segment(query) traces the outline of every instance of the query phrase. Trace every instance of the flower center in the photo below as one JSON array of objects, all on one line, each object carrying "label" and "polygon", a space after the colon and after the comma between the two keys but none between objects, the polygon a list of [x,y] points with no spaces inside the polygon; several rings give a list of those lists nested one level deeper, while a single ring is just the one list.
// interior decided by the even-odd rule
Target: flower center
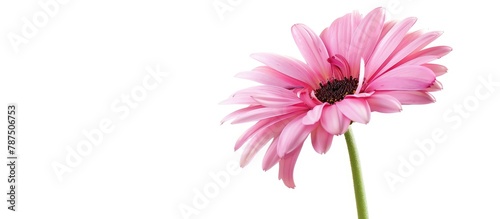
[{"label": "flower center", "polygon": [[345,96],[350,94],[354,94],[357,88],[359,80],[351,76],[348,78],[344,77],[344,78],[340,80],[334,79],[329,80],[326,84],[320,83],[320,88],[315,90],[315,94],[316,98],[322,102],[327,102],[331,104],[343,100]]}]

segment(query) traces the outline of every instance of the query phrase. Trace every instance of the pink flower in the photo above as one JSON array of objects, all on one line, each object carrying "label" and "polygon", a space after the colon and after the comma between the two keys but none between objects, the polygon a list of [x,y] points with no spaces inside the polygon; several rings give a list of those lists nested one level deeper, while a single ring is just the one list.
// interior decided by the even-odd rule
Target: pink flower
[{"label": "pink flower", "polygon": [[246,166],[260,149],[271,142],[264,157],[262,167],[266,171],[279,162],[279,178],[289,187],[295,187],[293,176],[294,167],[304,142],[309,135],[314,150],[319,153],[326,153],[331,147],[333,136],[344,134],[352,122],[369,123],[371,112],[393,113],[401,111],[401,105],[410,104],[426,104],[436,101],[429,92],[440,90],[443,86],[435,79],[447,71],[445,66],[428,63],[449,53],[452,48],[445,46],[425,47],[440,36],[441,32],[409,31],[417,18],[409,18],[399,21],[385,21],[384,9],[376,8],[363,17],[356,11],[337,19],[318,36],[304,24],[296,24],[291,29],[293,37],[305,61],[270,53],[260,53],[250,56],[264,64],[250,71],[239,73],[237,77],[248,79],[261,83],[262,85],[240,90],[222,103],[229,104],[245,104],[249,106],[233,112],[225,117],[222,122],[232,120],[232,124],[254,121],[258,121],[236,141],[235,151],[247,143],[241,158],[241,166]]}]

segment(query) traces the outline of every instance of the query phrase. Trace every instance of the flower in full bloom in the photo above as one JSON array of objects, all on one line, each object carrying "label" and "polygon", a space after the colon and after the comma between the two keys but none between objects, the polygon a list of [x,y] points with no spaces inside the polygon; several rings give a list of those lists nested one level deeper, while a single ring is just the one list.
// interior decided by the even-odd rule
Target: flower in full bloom
[{"label": "flower in full bloom", "polygon": [[410,31],[417,18],[407,18],[400,21],[386,21],[384,9],[376,8],[364,16],[355,11],[337,19],[318,36],[309,28],[302,24],[294,24],[291,29],[292,35],[305,62],[291,57],[268,53],[260,53],[250,56],[264,64],[250,71],[240,73],[236,76],[263,84],[238,91],[222,103],[231,104],[244,104],[248,106],[230,113],[221,122],[232,120],[232,124],[256,121],[236,142],[235,150],[246,145],[240,161],[242,167],[248,164],[258,151],[270,142],[261,165],[266,171],[279,162],[279,177],[287,187],[294,188],[293,170],[305,140],[310,136],[312,146],[317,153],[325,153],[329,150],[334,136],[344,134],[352,122],[369,123],[371,112],[393,113],[401,111],[402,105],[431,103],[435,101],[430,92],[442,89],[442,84],[435,79],[447,71],[445,66],[429,62],[448,54],[452,49],[447,46],[427,46],[440,36],[441,32]]}]

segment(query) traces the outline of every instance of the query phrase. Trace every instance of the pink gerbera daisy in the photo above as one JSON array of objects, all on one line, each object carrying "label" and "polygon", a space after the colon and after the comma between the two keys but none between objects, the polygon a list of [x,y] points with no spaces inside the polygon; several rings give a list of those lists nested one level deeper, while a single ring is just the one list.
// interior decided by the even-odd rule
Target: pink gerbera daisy
[{"label": "pink gerbera daisy", "polygon": [[271,141],[263,160],[263,169],[268,170],[279,162],[279,177],[289,187],[294,188],[293,169],[305,140],[310,134],[313,148],[317,153],[325,153],[329,150],[334,136],[344,134],[352,122],[369,123],[371,112],[393,113],[401,111],[401,105],[430,103],[435,101],[429,92],[440,90],[443,86],[435,79],[447,71],[445,66],[428,63],[449,53],[452,48],[445,46],[425,47],[440,36],[441,32],[410,31],[417,18],[409,18],[399,21],[385,21],[384,9],[376,8],[364,17],[357,12],[350,13],[336,20],[318,36],[309,28],[302,24],[293,25],[291,29],[292,35],[306,63],[290,57],[267,53],[260,53],[250,56],[264,64],[250,71],[239,73],[238,77],[253,80],[263,85],[240,90],[222,103],[231,104],[245,104],[249,105],[226,116],[221,122],[230,120],[234,123],[258,121],[236,141],[235,149],[246,146],[241,158],[241,166],[246,166],[259,150]]}]

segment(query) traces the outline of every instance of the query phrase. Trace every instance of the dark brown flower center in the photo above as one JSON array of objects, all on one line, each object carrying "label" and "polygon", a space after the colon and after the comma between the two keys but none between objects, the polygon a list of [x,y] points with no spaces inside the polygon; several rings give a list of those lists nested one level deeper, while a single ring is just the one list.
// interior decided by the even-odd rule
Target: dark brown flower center
[{"label": "dark brown flower center", "polygon": [[315,94],[316,98],[322,102],[327,102],[333,104],[338,101],[343,100],[345,96],[350,94],[354,94],[357,88],[359,80],[350,76],[349,78],[343,77],[345,78],[341,80],[333,79],[329,80],[326,84],[320,83],[320,88],[315,90]]}]

